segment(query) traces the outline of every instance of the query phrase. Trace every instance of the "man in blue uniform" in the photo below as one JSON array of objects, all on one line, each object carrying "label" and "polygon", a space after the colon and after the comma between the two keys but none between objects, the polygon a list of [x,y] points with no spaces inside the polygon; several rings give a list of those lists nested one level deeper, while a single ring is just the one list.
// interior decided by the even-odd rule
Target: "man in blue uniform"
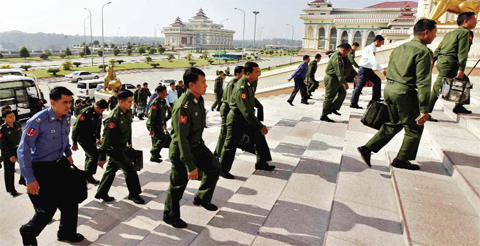
[{"label": "man in blue uniform", "polygon": [[293,106],[293,101],[295,97],[299,90],[300,90],[301,96],[302,97],[301,102],[303,104],[310,104],[306,101],[308,101],[308,97],[306,85],[304,81],[308,70],[308,65],[310,61],[310,57],[308,55],[304,55],[303,57],[303,61],[299,66],[295,72],[288,80],[290,82],[293,78],[295,82],[295,86],[294,89],[291,94],[290,98],[286,101],[292,106]]},{"label": "man in blue uniform", "polygon": [[66,240],[72,242],[78,242],[84,239],[82,235],[77,233],[78,203],[68,196],[73,195],[68,187],[72,187],[70,176],[71,168],[73,164],[72,153],[69,138],[71,115],[69,114],[73,93],[65,87],[55,87],[50,93],[51,107],[43,110],[34,115],[26,124],[20,142],[17,153],[21,174],[25,177],[29,196],[36,209],[34,217],[26,224],[21,226],[20,231],[24,245],[37,245],[36,238],[51,220],[58,208],[61,212],[60,226],[57,235],[59,241]]}]

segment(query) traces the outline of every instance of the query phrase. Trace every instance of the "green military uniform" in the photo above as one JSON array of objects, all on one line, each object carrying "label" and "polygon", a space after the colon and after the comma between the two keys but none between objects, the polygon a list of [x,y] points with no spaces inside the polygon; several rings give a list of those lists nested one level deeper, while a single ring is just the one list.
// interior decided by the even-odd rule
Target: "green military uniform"
[{"label": "green military uniform", "polygon": [[355,51],[352,49],[349,54],[345,57],[345,64],[346,68],[345,73],[346,81],[351,83],[358,74],[354,67],[358,69],[359,67],[355,60]]},{"label": "green military uniform", "polygon": [[134,116],[137,116],[138,106],[137,107],[138,101],[138,97],[140,90],[138,89],[134,91],[134,99],[133,104],[134,102],[133,108],[134,106],[133,111]]},{"label": "green military uniform", "polygon": [[132,131],[131,124],[133,116],[131,110],[124,111],[117,106],[111,111],[109,115],[104,121],[104,129],[100,151],[99,161],[104,161],[108,155],[109,159],[103,176],[97,191],[97,196],[102,197],[107,196],[110,188],[114,180],[116,172],[121,169],[125,176],[125,178],[130,195],[135,196],[141,194],[141,189],[139,179],[135,167],[125,153],[127,146],[132,144]]},{"label": "green military uniform", "polygon": [[166,126],[166,112],[168,109],[165,99],[161,98],[162,97],[157,97],[151,102],[149,111],[148,112],[148,119],[146,124],[148,131],[153,131],[151,155],[156,158],[161,158],[160,154],[161,148],[168,148],[167,144],[168,137],[165,133],[163,127]]},{"label": "green military uniform", "polygon": [[402,146],[396,158],[402,161],[415,160],[424,126],[416,124],[416,118],[422,113],[428,113],[429,101],[431,84],[432,64],[432,54],[423,41],[416,37],[411,41],[400,46],[392,52],[389,60],[387,78],[387,82],[384,93],[390,116],[390,122],[384,124],[377,133],[365,146],[374,152],[378,152],[382,148],[399,132],[404,128],[405,134]]},{"label": "green military uniform", "polygon": [[230,81],[225,88],[224,93],[221,100],[222,104],[220,108],[221,124],[221,128],[217,143],[216,149],[215,151],[215,155],[219,156],[221,154],[224,144],[227,130],[226,129],[226,122],[227,116],[230,110],[229,104],[230,100],[234,87],[236,83],[239,79],[235,77],[235,78]]},{"label": "green military uniform", "polygon": [[15,163],[10,161],[10,158],[14,156],[17,157],[17,150],[22,134],[22,130],[20,122],[14,122],[11,128],[7,123],[3,123],[0,127],[0,147],[2,154],[2,159],[4,163],[4,167],[5,181],[6,191],[10,193],[16,191],[14,185]]},{"label": "green military uniform", "polygon": [[181,87],[177,85],[176,88],[176,90],[178,94],[178,98],[180,98],[182,94],[186,92],[186,90],[187,90],[185,86]]},{"label": "green military uniform", "polygon": [[74,114],[77,117],[81,110],[85,108],[86,106],[86,100],[82,99],[83,98],[79,98],[75,101]]},{"label": "green military uniform", "polygon": [[110,110],[113,110],[117,105],[118,104],[118,100],[117,96],[113,95],[108,99],[108,106]]},{"label": "green military uniform", "polygon": [[188,89],[178,100],[174,105],[172,113],[172,141],[169,148],[169,157],[172,163],[172,168],[170,178],[170,184],[165,203],[165,215],[174,218],[180,218],[180,202],[188,182],[188,176],[187,172],[191,172],[198,168],[203,174],[197,196],[205,202],[210,203],[212,199],[216,184],[219,178],[220,166],[218,161],[206,146],[202,138],[203,131],[206,124],[206,112],[203,97],[196,98]]},{"label": "green military uniform", "polygon": [[216,78],[214,85],[215,99],[215,101],[212,106],[210,110],[214,111],[216,107],[218,112],[222,104],[222,99],[224,90],[223,89],[223,78],[221,78],[220,76]]},{"label": "green military uniform", "polygon": [[138,113],[139,118],[142,119],[145,114],[146,106],[147,106],[147,102],[151,94],[148,88],[143,88],[138,92],[137,107],[139,112]]},{"label": "green military uniform", "polygon": [[244,135],[248,136],[250,140],[254,145],[257,159],[257,165],[261,165],[272,160],[269,148],[264,135],[260,131],[264,126],[255,115],[255,105],[254,88],[244,75],[235,85],[230,100],[230,112],[228,113],[226,122],[227,128],[227,132],[225,141],[220,160],[223,173],[229,173],[233,163],[236,149]]},{"label": "green military uniform", "polygon": [[307,81],[307,85],[309,94],[313,93],[319,86],[319,82],[315,80],[315,74],[318,66],[316,60],[314,60],[310,62],[306,76]]},{"label": "green military uniform", "polygon": [[84,151],[86,156],[85,161],[85,170],[89,175],[93,175],[96,173],[99,154],[96,144],[97,140],[101,138],[100,132],[101,130],[102,114],[98,114],[95,110],[93,105],[84,109],[80,112],[73,125],[72,134],[72,141],[73,145],[80,144]]},{"label": "green military uniform", "polygon": [[326,116],[333,112],[334,110],[338,111],[341,107],[346,96],[346,91],[343,85],[347,83],[345,79],[345,62],[340,52],[337,49],[332,55],[328,63],[325,73],[324,81],[325,85],[325,97],[324,101],[323,106],[322,116]]},{"label": "green military uniform", "polygon": [[[460,70],[464,71],[467,63],[469,51],[472,45],[473,37],[473,32],[466,28],[461,27],[451,32],[447,33],[435,51],[433,57],[437,64],[438,76],[434,84],[431,94],[429,105],[429,112],[433,111],[435,103],[438,98],[442,85],[442,81],[443,77],[452,78],[456,77],[458,71]],[[463,80],[469,81],[469,78],[465,74]]]}]

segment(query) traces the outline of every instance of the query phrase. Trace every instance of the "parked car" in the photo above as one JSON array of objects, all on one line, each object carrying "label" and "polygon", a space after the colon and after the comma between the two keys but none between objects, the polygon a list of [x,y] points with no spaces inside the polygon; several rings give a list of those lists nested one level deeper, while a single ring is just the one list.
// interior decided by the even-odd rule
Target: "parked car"
[{"label": "parked car", "polygon": [[21,70],[11,69],[0,69],[0,75],[4,75],[4,76],[8,75],[17,76],[22,76],[22,77],[24,76],[23,72],[19,71]]},{"label": "parked car", "polygon": [[77,71],[70,74],[64,76],[67,78],[72,82],[78,82],[82,80],[88,80],[95,79],[99,79],[100,77],[99,75],[95,73],[91,73],[86,71]]},{"label": "parked car", "polygon": [[[122,86],[122,90],[128,90],[132,92],[133,93],[135,92],[136,88],[133,84],[125,83],[123,83]],[[95,90],[98,91],[102,90],[104,87],[104,85],[103,84],[99,84],[97,85]]]},{"label": "parked car", "polygon": [[169,83],[175,82],[176,84],[176,80],[172,78],[164,78],[166,79],[162,79],[161,78],[160,83],[162,83],[162,85],[167,87],[171,84]]},{"label": "parked car", "polygon": [[83,97],[86,98],[90,98],[94,99],[95,97],[96,88],[101,85],[103,88],[103,83],[104,83],[103,79],[96,79],[92,80],[89,80],[81,81],[77,83],[77,96]]}]

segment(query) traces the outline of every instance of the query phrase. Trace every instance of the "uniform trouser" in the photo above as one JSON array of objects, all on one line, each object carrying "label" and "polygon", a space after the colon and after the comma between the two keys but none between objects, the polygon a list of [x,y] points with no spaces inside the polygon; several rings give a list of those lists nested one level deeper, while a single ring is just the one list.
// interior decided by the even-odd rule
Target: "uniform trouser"
[{"label": "uniform trouser", "polygon": [[175,104],[171,103],[169,104],[169,108],[167,108],[167,116],[165,122],[166,122],[171,119],[172,115],[173,105]]},{"label": "uniform trouser", "polygon": [[357,70],[356,72],[354,68],[351,64],[349,68],[348,66],[345,70],[345,78],[347,82],[354,82],[355,77],[358,75]]},{"label": "uniform trouser", "polygon": [[135,116],[139,115],[137,113],[137,109],[138,109],[137,105],[134,104],[133,107],[133,112],[134,116]]},{"label": "uniform trouser", "polygon": [[11,192],[15,191],[14,180],[15,167],[15,163],[14,163],[10,161],[10,157],[2,156],[3,161],[4,165],[4,175],[6,190],[7,192]]},{"label": "uniform trouser", "polygon": [[251,144],[253,144],[255,151],[257,161],[255,162],[260,163],[273,160],[272,159],[269,147],[265,137],[259,130],[255,129],[251,126],[241,117],[236,116],[231,111],[227,117],[227,132],[225,141],[220,160],[222,171],[226,173],[230,172],[234,159],[236,150],[242,142],[244,135],[248,136]]},{"label": "uniform trouser", "polygon": [[289,97],[288,102],[293,102],[294,99],[299,90],[300,90],[301,98],[302,96],[301,102],[307,102],[308,98],[306,84],[305,86],[304,79],[303,79],[299,77],[295,77],[294,79],[295,85],[294,89],[291,94],[290,99]]},{"label": "uniform trouser", "polygon": [[358,82],[352,94],[351,101],[351,105],[358,105],[359,97],[361,93],[363,88],[368,81],[372,81],[373,85],[372,90],[373,94],[372,95],[372,100],[380,100],[381,96],[381,79],[375,74],[374,70],[362,67],[359,68],[358,77]]},{"label": "uniform trouser", "polygon": [[[170,178],[170,185],[168,189],[165,205],[164,214],[173,218],[180,218],[180,200],[181,200],[186,187],[188,183],[188,172],[185,165],[180,158],[180,152],[178,147],[173,141],[170,146],[169,157],[172,163],[172,166]],[[211,202],[216,185],[219,177],[220,169],[220,165],[217,158],[213,156],[209,149],[203,144],[191,149],[191,153],[193,154],[195,165],[203,174],[200,186],[198,190],[197,196],[205,202]]]},{"label": "uniform trouser", "polygon": [[399,83],[395,83],[388,82],[385,89],[385,98],[390,116],[390,122],[384,124],[376,134],[365,146],[374,152],[378,152],[382,148],[399,132],[403,129],[405,131],[403,143],[396,158],[403,161],[410,160],[415,160],[424,127],[416,124],[416,118],[420,115],[418,98],[416,90],[408,90],[408,87]]},{"label": "uniform trouser", "polygon": [[50,162],[32,163],[34,174],[40,188],[39,195],[28,195],[35,208],[35,216],[24,226],[24,232],[36,238],[41,232],[51,221],[58,208],[61,212],[60,224],[58,233],[64,236],[70,236],[75,235],[77,230],[78,210],[78,204],[74,199],[67,197],[71,192],[68,178],[69,166],[69,161],[63,156],[60,162],[54,161]]},{"label": "uniform trouser", "polygon": [[95,139],[90,139],[92,140],[86,140],[80,141],[78,142],[83,149],[85,153],[85,170],[89,175],[93,175],[96,173],[97,169],[97,165],[99,156],[99,152],[97,148]]},{"label": "uniform trouser", "polygon": [[326,75],[324,80],[325,86],[325,98],[323,103],[323,107],[322,116],[326,116],[330,114],[335,110],[338,111],[341,107],[346,97],[346,91],[344,87],[337,79],[330,76],[331,75]]},{"label": "uniform trouser", "polygon": [[319,82],[315,80],[309,80],[308,85],[308,91],[309,93],[313,93],[317,88],[318,90],[319,84]]},{"label": "uniform trouser", "polygon": [[152,156],[155,157],[161,158],[160,152],[162,148],[166,148],[169,146],[166,146],[167,139],[167,135],[164,133],[163,129],[156,129],[158,130],[154,130],[154,135],[150,138],[152,138],[152,147],[151,152],[150,150]]},{"label": "uniform trouser", "polygon": [[137,105],[137,113],[139,118],[143,118],[145,115],[146,106],[145,105],[147,104],[143,104],[141,105]]},{"label": "uniform trouser", "polygon": [[109,156],[109,160],[105,171],[97,191],[97,195],[102,197],[108,195],[109,190],[114,180],[116,172],[120,169],[124,173],[127,186],[130,195],[135,196],[141,194],[141,189],[139,180],[137,172],[135,167],[122,149],[115,149],[107,151],[107,155]]},{"label": "uniform trouser", "polygon": [[221,126],[220,132],[219,135],[217,142],[217,145],[215,151],[215,153],[218,157],[221,153],[225,142],[227,131],[227,125],[226,125],[228,113],[229,113],[230,109],[229,105],[227,103],[223,103],[220,108]]},{"label": "uniform trouser", "polygon": [[[437,64],[437,69],[439,73],[437,78],[433,86],[430,97],[429,108],[429,110],[430,114],[433,110],[436,102],[440,94],[442,86],[442,79],[445,77],[449,78],[453,78],[457,76],[458,68],[457,61],[450,58],[451,57],[446,57],[444,58],[440,56],[438,59]],[[470,81],[467,75],[464,75],[464,80],[469,81]],[[459,106],[464,105],[462,104],[455,104]]]},{"label": "uniform trouser", "polygon": [[223,92],[219,92],[221,93],[216,93],[215,96],[215,101],[212,106],[211,108],[213,112],[213,109],[214,111],[216,107],[217,111],[219,110],[222,104],[222,101],[221,101],[223,94]]}]

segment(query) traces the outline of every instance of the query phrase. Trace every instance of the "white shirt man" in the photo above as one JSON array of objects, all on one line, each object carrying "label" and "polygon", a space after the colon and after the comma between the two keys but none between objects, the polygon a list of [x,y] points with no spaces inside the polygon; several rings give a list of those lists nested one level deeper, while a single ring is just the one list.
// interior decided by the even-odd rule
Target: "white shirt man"
[{"label": "white shirt man", "polygon": [[376,57],[376,51],[377,47],[376,47],[374,42],[363,49],[361,58],[359,62],[359,66],[371,69],[376,69],[383,73],[384,69],[378,64],[375,55]]}]

